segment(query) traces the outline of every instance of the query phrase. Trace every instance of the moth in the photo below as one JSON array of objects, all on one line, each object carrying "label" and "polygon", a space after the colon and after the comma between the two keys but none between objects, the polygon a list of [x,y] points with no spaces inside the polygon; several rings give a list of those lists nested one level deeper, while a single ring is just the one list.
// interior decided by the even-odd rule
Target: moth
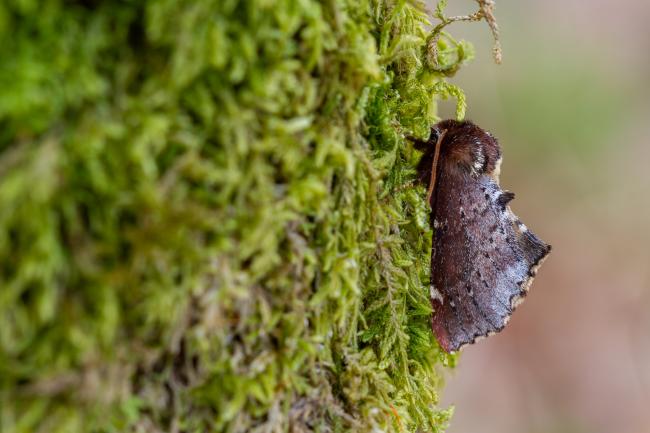
[{"label": "moth", "polygon": [[431,223],[435,231],[431,254],[430,297],[433,310],[432,329],[441,347],[449,353],[502,330],[516,308],[524,299],[540,265],[552,248],[530,231],[511,211],[508,203],[515,197],[512,192],[502,190],[499,185],[501,150],[496,138],[470,121],[443,120],[432,127],[430,138],[426,141],[412,139],[416,148],[424,152],[417,168],[418,181],[427,186],[427,199],[431,208]]}]

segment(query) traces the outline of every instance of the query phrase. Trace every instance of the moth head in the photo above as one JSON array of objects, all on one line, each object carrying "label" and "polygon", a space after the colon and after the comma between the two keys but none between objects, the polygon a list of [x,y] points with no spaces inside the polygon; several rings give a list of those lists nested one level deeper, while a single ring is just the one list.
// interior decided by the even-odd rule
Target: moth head
[{"label": "moth head", "polygon": [[497,177],[501,156],[500,147],[497,140],[488,132],[469,121],[446,120],[436,124],[433,128],[438,136],[445,131],[441,146],[441,157],[449,164],[455,164],[460,168],[476,176],[486,174]]},{"label": "moth head", "polygon": [[486,174],[498,180],[501,157],[500,147],[496,138],[470,121],[444,120],[433,126],[428,140],[417,142],[414,147],[425,152],[418,165],[418,177],[424,184],[430,179],[436,148],[440,140],[439,159],[439,164],[450,165],[452,169],[457,169],[474,176]]}]

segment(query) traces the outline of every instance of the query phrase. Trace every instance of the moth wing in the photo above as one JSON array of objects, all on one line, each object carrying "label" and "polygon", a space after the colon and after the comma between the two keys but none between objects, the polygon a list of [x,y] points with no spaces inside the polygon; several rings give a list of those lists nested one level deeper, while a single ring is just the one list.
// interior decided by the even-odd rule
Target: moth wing
[{"label": "moth wing", "polygon": [[[515,308],[526,294],[538,267],[551,248],[526,228],[512,212],[507,204],[515,195],[502,191],[496,181],[485,173],[476,177],[469,174],[452,173],[443,168],[439,173],[434,201],[433,223],[435,230],[431,262],[431,298],[433,310],[432,328],[441,346],[447,351],[456,351],[466,344],[471,344],[479,338],[499,331],[504,327]],[[438,201],[437,197],[453,197]]]}]

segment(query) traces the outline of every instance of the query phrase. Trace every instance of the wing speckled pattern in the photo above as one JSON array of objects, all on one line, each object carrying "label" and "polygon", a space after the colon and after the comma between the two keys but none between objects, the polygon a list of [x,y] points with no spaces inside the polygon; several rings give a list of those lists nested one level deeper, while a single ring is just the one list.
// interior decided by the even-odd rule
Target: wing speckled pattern
[{"label": "wing speckled pattern", "polygon": [[[431,300],[433,309],[432,328],[442,348],[449,352],[503,329],[513,311],[526,294],[538,267],[551,248],[534,235],[512,212],[508,204],[514,198],[514,194],[502,191],[498,183],[498,174],[501,157],[501,151],[495,138],[470,122],[448,121],[438,123],[432,130],[432,138],[427,142],[418,144],[425,152],[418,167],[420,181],[436,178],[431,201],[431,219],[435,231],[431,261]],[[439,144],[440,158],[435,176],[431,177],[434,149]]]}]

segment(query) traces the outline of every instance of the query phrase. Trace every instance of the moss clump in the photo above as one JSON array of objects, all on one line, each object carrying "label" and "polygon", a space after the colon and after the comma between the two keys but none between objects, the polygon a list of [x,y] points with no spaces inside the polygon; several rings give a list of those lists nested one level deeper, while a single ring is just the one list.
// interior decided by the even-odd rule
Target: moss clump
[{"label": "moss clump", "polygon": [[[429,331],[428,272],[430,237],[422,191],[390,192],[413,176],[416,157],[404,134],[425,135],[436,118],[436,97],[462,95],[425,63],[428,15],[417,1],[369,0],[294,1],[232,0],[122,2],[9,0],[0,4],[0,388],[0,430],[21,432],[142,431],[397,431],[441,431],[451,413],[435,408],[439,378],[433,368],[455,361],[439,351]],[[439,42],[440,60],[466,59],[467,44],[447,44],[447,37]]]}]

